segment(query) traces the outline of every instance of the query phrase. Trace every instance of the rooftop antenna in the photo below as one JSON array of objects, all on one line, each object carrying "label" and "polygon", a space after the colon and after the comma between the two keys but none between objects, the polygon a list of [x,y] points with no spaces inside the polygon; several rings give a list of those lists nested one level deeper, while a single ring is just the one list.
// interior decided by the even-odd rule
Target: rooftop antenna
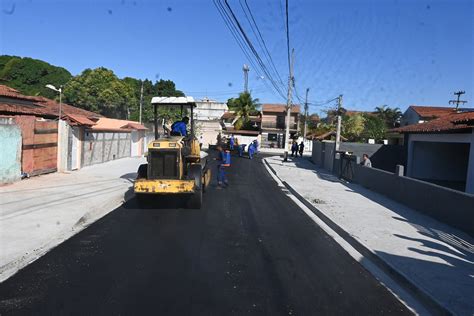
[{"label": "rooftop antenna", "polygon": [[458,110],[459,104],[464,104],[468,101],[460,100],[460,96],[466,93],[464,92],[466,91],[458,91],[453,93],[455,94],[453,95],[457,95],[457,100],[451,100],[450,99],[449,104],[456,104],[456,110]]}]

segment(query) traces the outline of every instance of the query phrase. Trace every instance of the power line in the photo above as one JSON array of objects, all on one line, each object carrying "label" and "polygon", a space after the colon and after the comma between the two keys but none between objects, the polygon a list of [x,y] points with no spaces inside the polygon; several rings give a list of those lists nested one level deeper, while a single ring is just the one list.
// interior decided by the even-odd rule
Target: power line
[{"label": "power line", "polygon": [[[281,89],[275,81],[265,65],[261,59],[258,53],[248,37],[234,13],[232,9],[227,2],[227,0],[224,0],[224,5],[218,0],[213,0],[214,4],[218,10],[226,25],[231,32],[235,39],[238,43],[241,49],[249,60],[259,76],[268,78],[271,84],[277,93],[284,99],[285,99],[284,95],[281,90]],[[260,69],[266,76],[262,76],[259,72],[258,69],[250,56],[253,55]],[[267,81],[263,83],[267,85]]]},{"label": "power line", "polygon": [[229,4],[227,0],[224,0],[224,3],[228,10],[232,18],[232,20],[242,35],[251,51],[255,57],[257,62],[260,66],[262,71],[263,71],[274,87],[277,92],[283,97],[281,98],[285,98],[284,94],[282,93],[281,89],[275,81],[265,65],[261,59],[258,53],[249,38],[233,11]]},{"label": "power line", "polygon": [[[231,19],[225,9],[222,5],[219,0],[213,0],[213,2],[215,6],[222,18],[226,26],[229,30],[240,48],[248,60],[254,68],[256,72],[259,76],[262,76],[258,69],[254,63],[252,58],[251,58],[249,53],[244,44],[240,34],[236,31],[232,24]],[[264,83],[268,86],[266,82]]]},{"label": "power line", "polygon": [[[248,49],[245,45],[241,35],[235,28],[233,24],[229,15],[219,0],[213,0],[214,5],[223,19],[226,26],[229,30],[236,41],[240,48],[251,64],[254,68],[259,77],[263,77],[256,66],[249,54]],[[271,89],[266,81],[263,83],[270,89]]]},{"label": "power line", "polygon": [[[251,10],[248,4],[247,0],[244,0],[245,4],[246,7],[249,13],[251,19],[253,23],[254,27],[253,28],[252,24],[249,19],[242,4],[242,0],[239,0],[239,4],[240,3],[246,17],[257,40],[260,39],[259,43],[260,47],[264,52],[267,60],[271,65],[274,71],[277,76],[277,78],[282,85],[284,84],[278,70],[275,65],[272,57],[268,49],[265,41],[262,35],[258,26]],[[258,33],[258,38],[256,34],[256,33]],[[256,32],[255,31],[256,28]]]}]

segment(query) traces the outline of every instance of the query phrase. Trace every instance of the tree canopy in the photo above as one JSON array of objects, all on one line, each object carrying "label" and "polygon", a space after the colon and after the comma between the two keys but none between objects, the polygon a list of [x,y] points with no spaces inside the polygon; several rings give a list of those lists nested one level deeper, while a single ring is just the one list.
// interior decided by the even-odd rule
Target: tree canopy
[{"label": "tree canopy", "polygon": [[[386,138],[386,134],[389,129],[396,127],[400,120],[402,113],[399,108],[392,108],[386,105],[383,105],[375,108],[374,112],[366,112],[346,111],[345,109],[341,108],[340,112],[342,117],[342,125],[341,134],[350,141],[357,142],[366,142],[370,139],[374,139],[376,142],[380,142]],[[335,110],[327,110],[325,119],[324,117],[316,128],[312,127],[311,132],[317,135],[322,134],[327,131],[336,130],[337,116],[338,112]]]},{"label": "tree canopy", "polygon": [[237,129],[252,129],[251,123],[249,117],[254,114],[258,111],[259,103],[259,99],[253,99],[250,92],[241,92],[237,98],[232,98],[228,100],[227,104],[230,110],[234,111],[240,117],[237,121],[234,126]]},{"label": "tree canopy", "polygon": [[387,128],[393,128],[399,125],[400,120],[402,116],[402,113],[398,107],[394,108],[391,108],[386,105],[382,105],[375,108],[375,112],[379,118],[380,118],[384,121]]},{"label": "tree canopy", "polygon": [[[43,61],[30,58],[23,58],[14,56],[2,55],[0,59],[0,83],[16,89],[26,95],[40,95],[52,99],[58,99],[58,93],[45,87],[49,83],[57,87],[63,86],[64,96],[64,101],[74,106],[99,113],[112,118],[139,120],[139,106],[141,87],[143,82],[143,101],[142,122],[151,122],[153,118],[153,110],[151,106],[151,98],[155,96],[184,96],[183,92],[176,89],[175,83],[171,80],[159,80],[154,83],[147,79],[143,80],[127,77],[120,79],[110,70],[102,67],[94,69],[86,69],[80,74],[74,77],[65,68],[53,66]],[[176,120],[180,115],[179,111],[163,108],[158,115],[168,120]]]},{"label": "tree canopy", "polygon": [[71,73],[62,67],[57,67],[43,61],[26,57],[24,58],[14,56],[2,55],[0,58],[0,83],[11,87],[26,95],[40,95],[51,99],[55,99],[58,97],[58,93],[45,87],[47,84],[51,84],[59,88],[61,85],[65,85],[72,77]]},{"label": "tree canopy", "polygon": [[130,110],[137,108],[138,101],[132,88],[124,82],[119,79],[112,71],[102,67],[94,69],[86,69],[79,75],[70,80],[64,87],[64,91],[65,101],[84,109],[100,113],[102,115],[115,118],[126,119]]}]

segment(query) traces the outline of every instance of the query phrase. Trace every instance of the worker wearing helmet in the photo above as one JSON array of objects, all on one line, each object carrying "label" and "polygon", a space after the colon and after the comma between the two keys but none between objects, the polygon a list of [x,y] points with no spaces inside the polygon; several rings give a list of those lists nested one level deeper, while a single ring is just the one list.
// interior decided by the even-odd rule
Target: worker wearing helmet
[{"label": "worker wearing helmet", "polygon": [[171,127],[171,135],[176,136],[187,136],[187,125],[189,122],[189,118],[187,117],[182,117],[184,118],[180,121],[174,122]]}]

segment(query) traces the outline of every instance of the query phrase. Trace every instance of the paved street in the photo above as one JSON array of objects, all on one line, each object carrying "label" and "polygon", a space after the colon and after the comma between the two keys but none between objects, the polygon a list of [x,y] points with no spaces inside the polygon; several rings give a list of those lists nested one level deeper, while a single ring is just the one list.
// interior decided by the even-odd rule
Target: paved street
[{"label": "paved street", "polygon": [[243,314],[302,315],[356,314],[360,315],[411,314],[403,305],[321,229],[314,224],[277,186],[264,168],[260,159],[252,160],[234,158],[229,177],[231,188],[217,190],[213,185],[206,194],[202,210],[176,209],[172,201],[163,201],[160,208],[138,209],[133,199],[68,240],[0,285],[0,314],[135,314],[146,313],[176,315],[204,314],[209,315]]}]

